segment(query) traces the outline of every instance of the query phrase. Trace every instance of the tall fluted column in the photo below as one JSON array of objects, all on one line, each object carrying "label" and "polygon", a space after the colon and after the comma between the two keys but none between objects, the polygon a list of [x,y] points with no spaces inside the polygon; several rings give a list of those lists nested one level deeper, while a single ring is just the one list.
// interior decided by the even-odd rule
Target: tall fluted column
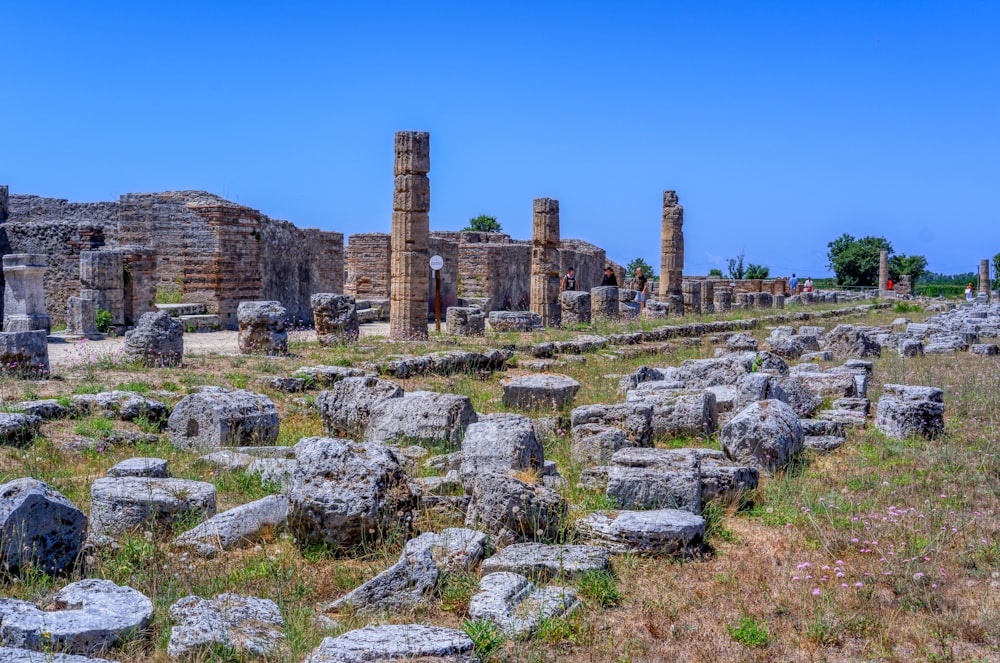
[{"label": "tall fluted column", "polygon": [[407,131],[395,133],[395,185],[391,234],[390,337],[399,339],[426,338],[428,323],[430,185],[427,175],[430,169],[429,146],[429,133]]},{"label": "tall fluted column", "polygon": [[980,261],[979,276],[979,282],[978,293],[987,295],[986,296],[989,302],[991,291],[990,268],[989,259],[984,259]]},{"label": "tall fluted column", "polygon": [[684,261],[683,218],[683,208],[678,202],[676,191],[666,190],[663,195],[661,244],[660,300],[668,304],[672,313],[676,315],[683,315],[683,302],[682,285]]},{"label": "tall fluted column", "polygon": [[881,294],[888,290],[889,268],[888,251],[882,250],[879,257],[879,264],[878,287]]},{"label": "tall fluted column", "polygon": [[559,245],[560,239],[559,216],[559,204],[557,200],[546,198],[539,198],[533,200],[533,227],[530,284],[530,310],[539,315],[543,326],[551,326],[559,324],[561,316],[559,301],[560,264]]}]

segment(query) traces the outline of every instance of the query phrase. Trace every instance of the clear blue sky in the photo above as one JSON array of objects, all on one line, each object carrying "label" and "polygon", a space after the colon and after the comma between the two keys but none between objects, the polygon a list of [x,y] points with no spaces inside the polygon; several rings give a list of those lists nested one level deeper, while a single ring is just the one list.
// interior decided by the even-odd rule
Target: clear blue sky
[{"label": "clear blue sky", "polygon": [[0,132],[0,180],[13,191],[82,201],[111,200],[125,192],[204,189],[302,226],[356,233],[390,231],[393,132],[410,129],[431,131],[432,229],[459,229],[478,213],[493,214],[515,238],[530,238],[532,197],[559,198],[562,234],[600,244],[620,263],[640,255],[658,269],[662,190],[676,189],[685,208],[686,272],[705,273],[741,251],[776,274],[826,274],[826,243],[843,233],[886,236],[898,253],[924,254],[934,272],[969,272],[1000,248],[1000,2],[857,1],[521,2],[84,2],[5,0],[0,6]]}]

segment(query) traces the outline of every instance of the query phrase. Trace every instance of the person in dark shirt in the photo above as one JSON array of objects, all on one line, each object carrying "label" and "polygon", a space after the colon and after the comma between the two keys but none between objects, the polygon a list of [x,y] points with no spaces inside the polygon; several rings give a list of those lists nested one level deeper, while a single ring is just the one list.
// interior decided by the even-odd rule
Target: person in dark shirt
[{"label": "person in dark shirt", "polygon": [[612,286],[617,287],[618,285],[617,280],[610,266],[606,266],[604,270],[604,274],[602,279],[601,286]]},{"label": "person in dark shirt", "polygon": [[640,314],[645,306],[648,290],[647,278],[645,276],[641,267],[637,267],[635,271],[635,288],[638,292],[636,300],[639,304],[639,310]]},{"label": "person in dark shirt", "polygon": [[576,290],[576,286],[575,271],[573,267],[569,267],[566,274],[563,278],[560,285],[560,291],[572,291]]}]

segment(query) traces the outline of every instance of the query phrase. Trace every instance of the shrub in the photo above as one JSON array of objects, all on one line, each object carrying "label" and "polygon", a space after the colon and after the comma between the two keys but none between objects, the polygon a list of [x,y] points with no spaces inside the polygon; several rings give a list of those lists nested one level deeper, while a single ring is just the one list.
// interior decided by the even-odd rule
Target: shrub
[{"label": "shrub", "polygon": [[753,616],[746,614],[742,614],[736,624],[729,624],[727,628],[733,640],[747,647],[766,647],[771,641],[772,637],[765,622],[757,621]]},{"label": "shrub", "polygon": [[110,311],[103,309],[97,309],[95,316],[95,321],[98,331],[103,334],[107,334],[111,329],[113,321],[113,317]]}]

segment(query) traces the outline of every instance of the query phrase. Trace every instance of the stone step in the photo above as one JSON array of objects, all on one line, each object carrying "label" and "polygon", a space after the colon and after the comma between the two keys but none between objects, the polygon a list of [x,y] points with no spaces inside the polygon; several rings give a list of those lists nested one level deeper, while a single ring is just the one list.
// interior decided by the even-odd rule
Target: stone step
[{"label": "stone step", "polygon": [[155,304],[156,310],[164,312],[173,317],[190,316],[201,315],[206,313],[206,306],[202,303],[180,303],[176,304]]},{"label": "stone step", "polygon": [[221,323],[218,315],[210,314],[199,314],[197,315],[180,315],[176,317],[184,326],[186,332],[204,332],[219,331],[221,328]]}]

